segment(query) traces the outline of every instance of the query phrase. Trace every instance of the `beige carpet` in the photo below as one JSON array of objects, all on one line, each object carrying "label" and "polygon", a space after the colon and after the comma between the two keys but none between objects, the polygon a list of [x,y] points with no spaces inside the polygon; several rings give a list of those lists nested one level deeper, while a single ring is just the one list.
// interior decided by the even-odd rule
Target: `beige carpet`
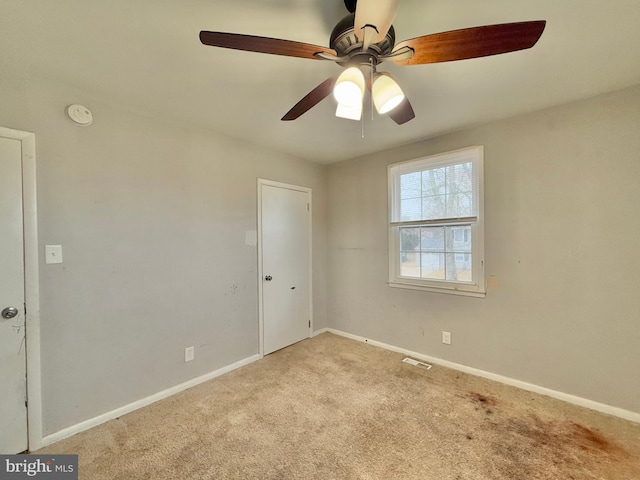
[{"label": "beige carpet", "polygon": [[640,425],[437,366],[428,371],[402,362],[404,356],[326,333],[270,355],[260,361],[43,449],[43,453],[78,453],[80,479],[323,479],[492,479],[588,479],[627,480],[640,479]]}]

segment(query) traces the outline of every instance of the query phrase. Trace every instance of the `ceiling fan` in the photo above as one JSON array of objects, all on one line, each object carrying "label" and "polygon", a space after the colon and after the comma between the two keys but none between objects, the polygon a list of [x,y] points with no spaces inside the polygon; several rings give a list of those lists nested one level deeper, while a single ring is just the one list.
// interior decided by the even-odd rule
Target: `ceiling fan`
[{"label": "ceiling fan", "polygon": [[338,104],[336,113],[338,117],[361,120],[365,91],[370,94],[378,113],[387,115],[398,124],[403,124],[416,117],[413,108],[399,86],[387,72],[377,72],[378,66],[387,61],[403,66],[435,63],[476,58],[527,49],[535,45],[542,34],[546,24],[544,20],[482,26],[426,35],[395,43],[395,31],[393,25],[399,0],[343,0],[350,13],[337,23],[330,36],[330,48],[294,41],[233,33],[200,31],[200,41],[206,45],[246,51],[320,60],[333,61],[345,69],[340,75],[327,79],[312,90],[282,117],[283,122],[297,119],[333,92]]}]

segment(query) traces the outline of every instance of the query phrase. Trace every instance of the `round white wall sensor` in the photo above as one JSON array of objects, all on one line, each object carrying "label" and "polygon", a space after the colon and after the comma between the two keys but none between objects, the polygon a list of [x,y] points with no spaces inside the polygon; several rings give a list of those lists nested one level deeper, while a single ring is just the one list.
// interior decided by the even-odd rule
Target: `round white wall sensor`
[{"label": "round white wall sensor", "polygon": [[93,120],[93,116],[88,108],[78,104],[74,104],[67,107],[66,112],[68,116],[72,121],[78,125],[83,126],[88,126],[92,124]]}]

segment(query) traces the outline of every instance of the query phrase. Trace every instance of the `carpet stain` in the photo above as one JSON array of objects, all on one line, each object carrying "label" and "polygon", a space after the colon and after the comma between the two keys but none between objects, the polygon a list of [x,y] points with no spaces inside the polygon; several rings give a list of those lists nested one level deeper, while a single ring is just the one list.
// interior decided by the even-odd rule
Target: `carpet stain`
[{"label": "carpet stain", "polygon": [[580,449],[584,451],[601,453],[602,454],[624,458],[629,455],[625,449],[614,441],[607,438],[599,432],[574,422],[568,422],[567,433],[577,444]]},{"label": "carpet stain", "polygon": [[491,444],[498,471],[513,478],[552,478],[563,469],[573,470],[577,476],[568,478],[593,479],[608,478],[600,475],[605,475],[609,466],[628,459],[629,453],[614,440],[607,437],[598,431],[572,421],[546,421],[533,414],[529,419],[518,419],[510,418],[500,422],[491,422],[488,427],[492,430],[492,437],[499,439]]},{"label": "carpet stain", "polygon": [[472,401],[481,405],[484,407],[495,407],[498,403],[497,399],[493,397],[489,396],[483,395],[477,392],[469,392],[468,396]]},{"label": "carpet stain", "polygon": [[560,453],[578,457],[581,451],[594,455],[616,456],[625,457],[629,454],[613,440],[607,438],[599,432],[577,423],[568,421],[560,421],[546,422],[534,415],[531,422],[519,422],[511,419],[506,425],[506,430],[512,432],[525,439],[530,446],[537,448],[543,447],[552,449]]},{"label": "carpet stain", "polygon": [[480,411],[478,410],[482,409],[486,415],[492,415],[494,412],[493,406],[494,407],[498,406],[498,401],[496,398],[478,393],[479,392],[470,392],[467,396],[476,406],[475,410]]}]

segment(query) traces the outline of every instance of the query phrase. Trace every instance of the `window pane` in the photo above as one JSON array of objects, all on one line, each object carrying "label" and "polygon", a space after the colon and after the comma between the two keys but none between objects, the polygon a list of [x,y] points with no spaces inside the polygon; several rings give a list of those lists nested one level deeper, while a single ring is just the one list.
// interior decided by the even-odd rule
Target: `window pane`
[{"label": "window pane", "polygon": [[454,195],[447,195],[446,200],[447,205],[446,208],[446,216],[450,218],[457,218],[474,216],[472,201],[472,193],[459,193]]},{"label": "window pane", "polygon": [[445,280],[445,254],[441,253],[421,253],[421,274],[422,278],[428,279]]},{"label": "window pane", "polygon": [[465,253],[446,253],[446,279],[451,281],[470,282],[472,281],[472,255]]},{"label": "window pane", "polygon": [[419,253],[413,252],[400,252],[400,275],[406,277],[412,277],[419,278],[420,276]]},{"label": "window pane", "polygon": [[445,167],[422,171],[422,195],[425,196],[444,195],[446,192],[446,172]]},{"label": "window pane", "polygon": [[446,240],[447,252],[472,252],[472,246],[471,225],[466,226],[446,227]]},{"label": "window pane", "polygon": [[473,178],[473,166],[471,162],[466,162],[468,163],[452,165],[447,167],[447,193],[451,194],[464,193],[468,193],[472,192]]},{"label": "window pane", "polygon": [[417,198],[421,196],[421,172],[417,172],[415,173],[407,174],[400,176],[400,191],[401,199],[412,198]]},{"label": "window pane", "polygon": [[401,221],[406,221],[421,220],[421,210],[422,212],[421,204],[422,202],[420,198],[413,199],[401,199]]},{"label": "window pane", "polygon": [[444,227],[422,227],[421,230],[421,249],[424,250],[434,251],[439,251],[444,252],[445,242],[445,236]]},{"label": "window pane", "polygon": [[401,250],[405,252],[410,252],[419,249],[420,241],[420,228],[401,228],[400,230]]},{"label": "window pane", "polygon": [[421,220],[437,219],[446,217],[446,196],[442,195],[437,196],[430,196],[422,198],[422,210],[423,214]]}]

